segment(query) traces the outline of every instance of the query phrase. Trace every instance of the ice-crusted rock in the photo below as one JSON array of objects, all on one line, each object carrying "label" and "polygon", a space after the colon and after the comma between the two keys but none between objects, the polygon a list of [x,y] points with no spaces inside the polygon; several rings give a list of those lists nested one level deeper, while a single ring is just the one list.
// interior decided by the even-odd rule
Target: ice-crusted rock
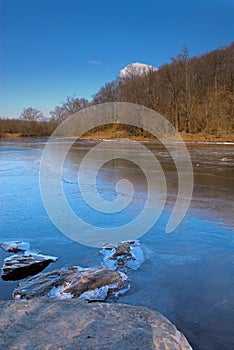
[{"label": "ice-crusted rock", "polygon": [[30,249],[30,244],[28,242],[16,241],[8,241],[6,242],[0,242],[0,246],[4,251],[8,252],[12,252],[14,253],[22,251],[26,251]]},{"label": "ice-crusted rock", "polygon": [[11,256],[4,259],[4,264],[2,268],[2,279],[7,280],[19,280],[26,277],[35,275],[40,272],[52,262],[56,261],[57,257],[47,255],[39,254],[34,253],[27,250],[24,254],[16,254]]},{"label": "ice-crusted rock", "polygon": [[134,241],[128,241],[122,242],[115,246],[113,245],[108,245],[104,246],[100,253],[104,255],[103,262],[105,266],[111,270],[115,270],[121,268],[127,267],[134,270],[138,269],[141,264],[145,261],[143,252],[141,247],[138,242],[133,240]]},{"label": "ice-crusted rock", "polygon": [[89,303],[75,299],[58,301],[49,299],[36,299],[31,300],[5,301],[0,302],[0,349],[10,349],[41,350],[48,349],[107,350],[157,350],[161,349],[172,350],[192,350],[192,349],[185,337],[177,330],[175,326],[159,313],[145,308],[121,304],[98,303]]},{"label": "ice-crusted rock", "polygon": [[19,283],[19,286],[14,291],[13,295],[15,299],[30,299],[36,297],[47,297],[63,299],[70,298],[76,298],[88,300],[105,300],[110,296],[125,292],[129,288],[129,284],[127,276],[124,273],[113,271],[106,269],[96,269],[84,268],[77,266],[73,266],[68,268],[65,267],[48,273],[42,273],[36,276],[27,279]]}]

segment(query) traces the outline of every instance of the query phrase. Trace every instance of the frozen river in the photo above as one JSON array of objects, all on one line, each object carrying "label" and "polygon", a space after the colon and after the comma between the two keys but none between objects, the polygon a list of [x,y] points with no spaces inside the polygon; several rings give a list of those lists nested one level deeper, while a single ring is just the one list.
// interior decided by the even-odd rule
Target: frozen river
[{"label": "frozen river", "polygon": [[[165,227],[176,199],[177,191],[177,175],[175,165],[164,147],[157,143],[143,143],[156,155],[165,173],[167,182],[167,201],[163,212],[158,221],[140,240],[145,256],[145,263],[136,271],[130,271],[131,287],[129,291],[118,299],[119,302],[140,305],[159,311],[171,320],[186,336],[195,350],[232,350],[234,346],[233,326],[234,322],[234,221],[233,208],[234,186],[234,144],[191,143],[187,144],[192,160],[194,172],[194,190],[190,207],[183,221],[173,233],[165,234]],[[32,247],[46,254],[58,256],[59,260],[49,266],[45,271],[64,266],[79,265],[87,267],[100,265],[101,261],[99,249],[88,247],[72,241],[61,233],[50,220],[43,206],[40,195],[39,180],[40,159],[47,139],[39,138],[0,139],[1,181],[0,185],[1,207],[1,234],[0,241],[11,240],[21,240],[30,242]],[[65,160],[63,172],[63,188],[69,203],[75,212],[94,225],[100,225],[106,228],[120,226],[130,220],[142,209],[147,195],[147,186],[145,177],[141,170],[129,161],[120,159],[110,161],[101,169],[97,177],[97,186],[103,198],[113,200],[115,196],[115,185],[118,180],[124,178],[130,180],[135,190],[132,201],[126,211],[111,215],[97,213],[85,204],[78,191],[77,172],[81,159],[98,142],[85,140],[76,142]],[[0,299],[11,299],[13,290],[18,282],[5,282],[0,280]],[[8,254],[0,250],[0,265]],[[152,164],[148,164],[149,170]]]}]

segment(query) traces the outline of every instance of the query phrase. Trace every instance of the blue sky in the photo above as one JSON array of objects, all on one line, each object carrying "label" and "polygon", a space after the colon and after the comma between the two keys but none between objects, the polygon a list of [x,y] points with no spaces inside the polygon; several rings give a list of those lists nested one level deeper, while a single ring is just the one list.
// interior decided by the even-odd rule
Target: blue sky
[{"label": "blue sky", "polygon": [[234,26],[234,6],[233,0],[198,0],[194,1],[170,0],[67,0],[0,0],[0,74],[1,78],[0,95],[0,116],[11,117],[18,117],[24,108],[31,106],[40,110],[48,115],[50,110],[65,100],[67,96],[84,97],[89,99],[101,86],[117,77],[121,68],[130,63],[137,61],[160,67],[163,63],[170,62],[170,58],[176,56],[184,45],[188,46],[191,56],[198,55],[216,48],[230,44],[233,40]]}]

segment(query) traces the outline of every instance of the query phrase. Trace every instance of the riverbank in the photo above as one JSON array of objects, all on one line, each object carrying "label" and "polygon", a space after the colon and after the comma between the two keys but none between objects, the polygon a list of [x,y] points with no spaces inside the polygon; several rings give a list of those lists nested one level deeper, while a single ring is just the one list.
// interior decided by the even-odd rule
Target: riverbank
[{"label": "riverbank", "polygon": [[[108,130],[93,132],[83,136],[82,139],[114,139],[118,138],[129,139],[140,141],[145,141],[147,140],[152,141],[156,139],[152,135],[146,134],[136,136],[128,134],[125,130],[116,130],[110,129],[112,130]],[[202,133],[196,134],[181,132],[180,135],[184,142],[234,142],[234,134],[225,134],[215,135]],[[1,138],[15,138],[26,137],[25,135],[18,133],[6,133],[1,135]],[[28,135],[28,137],[42,137],[40,136],[32,136]]]},{"label": "riverbank", "polygon": [[[83,137],[85,139],[117,139],[115,138],[131,139],[139,141],[145,141],[147,140],[152,141],[156,138],[149,134],[138,135],[138,136],[133,135],[129,135],[125,130],[114,131],[110,131],[106,130],[108,131],[100,131],[88,134]],[[193,134],[189,133],[181,132],[180,135],[184,142],[234,142],[234,134],[230,134],[214,135],[201,133],[197,134]]]}]

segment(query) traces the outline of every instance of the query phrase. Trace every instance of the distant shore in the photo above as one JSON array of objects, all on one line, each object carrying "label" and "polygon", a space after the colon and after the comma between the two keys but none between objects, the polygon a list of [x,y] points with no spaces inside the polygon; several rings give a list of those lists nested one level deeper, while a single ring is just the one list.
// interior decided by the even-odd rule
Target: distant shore
[{"label": "distant shore", "polygon": [[[113,139],[120,138],[131,139],[139,141],[144,141],[148,140],[150,141],[154,141],[155,139],[153,136],[149,135],[145,136],[145,135],[134,136],[132,135],[128,135],[125,130],[121,131],[115,132],[114,133],[106,131],[102,132],[103,131],[92,133],[91,133],[83,137],[85,139]],[[181,132],[180,135],[184,142],[190,142],[234,142],[234,134],[218,135],[202,134],[186,134],[185,132]]]},{"label": "distant shore", "polygon": [[[87,134],[82,137],[82,139],[114,139],[118,138],[129,139],[140,141],[148,141],[146,140],[152,141],[156,139],[150,135],[140,135],[136,136],[127,134],[125,130],[115,131],[114,132],[107,130],[103,131],[100,131]],[[234,142],[234,134],[216,135],[207,134],[203,133],[195,134],[181,132],[180,135],[184,142]],[[27,136],[20,133],[6,133],[1,135],[1,138],[7,138],[9,139],[23,137],[41,137],[43,136],[27,135]]]}]

